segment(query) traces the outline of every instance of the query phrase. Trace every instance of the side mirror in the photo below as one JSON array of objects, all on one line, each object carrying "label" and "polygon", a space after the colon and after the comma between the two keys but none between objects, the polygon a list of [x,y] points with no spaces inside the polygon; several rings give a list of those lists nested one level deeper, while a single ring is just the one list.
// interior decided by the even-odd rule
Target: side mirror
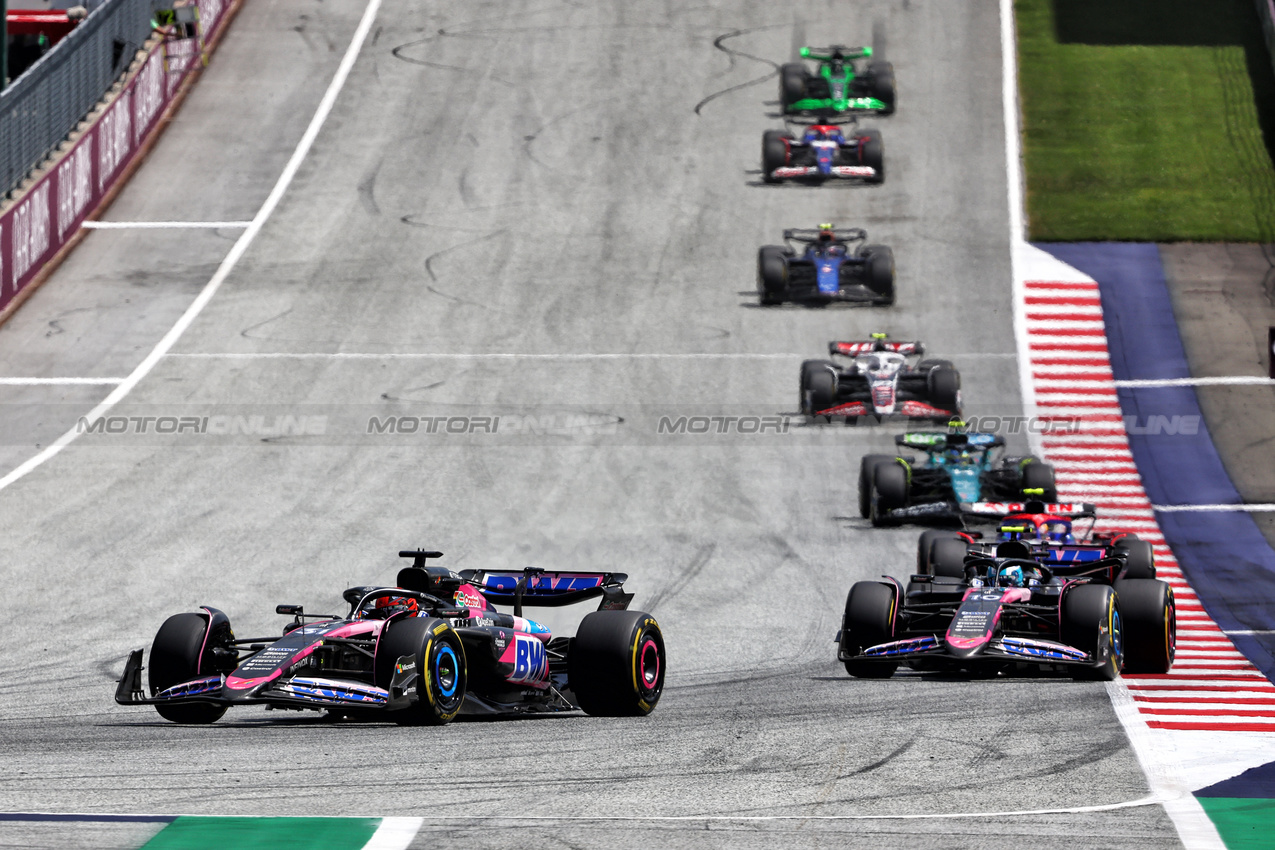
[{"label": "side mirror", "polygon": [[287,604],[281,604],[276,606],[276,613],[281,615],[300,616],[303,614],[303,605]]}]

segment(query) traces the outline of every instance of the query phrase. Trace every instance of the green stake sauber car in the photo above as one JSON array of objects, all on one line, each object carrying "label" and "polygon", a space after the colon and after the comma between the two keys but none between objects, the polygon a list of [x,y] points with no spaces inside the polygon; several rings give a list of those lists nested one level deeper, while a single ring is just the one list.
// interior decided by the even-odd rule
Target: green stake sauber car
[{"label": "green stake sauber car", "polygon": [[835,114],[869,112],[887,115],[895,112],[896,94],[894,72],[891,63],[883,61],[870,61],[860,70],[854,60],[871,59],[874,50],[867,46],[852,48],[839,45],[826,48],[802,47],[800,57],[818,62],[818,70],[812,74],[804,62],[785,63],[780,70],[780,99],[784,114],[818,113]]}]

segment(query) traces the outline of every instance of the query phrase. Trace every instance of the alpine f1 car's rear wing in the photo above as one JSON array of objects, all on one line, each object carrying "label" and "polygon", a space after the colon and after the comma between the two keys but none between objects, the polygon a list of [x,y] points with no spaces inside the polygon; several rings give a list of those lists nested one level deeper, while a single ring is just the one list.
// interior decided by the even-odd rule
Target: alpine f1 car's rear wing
[{"label": "alpine f1 car's rear wing", "polygon": [[892,352],[907,355],[921,355],[924,351],[924,344],[918,341],[910,342],[892,342],[879,339],[861,341],[834,341],[829,343],[829,353],[850,356],[874,352]]},{"label": "alpine f1 car's rear wing", "polygon": [[622,573],[563,571],[547,571],[533,566],[520,571],[463,570],[459,574],[462,579],[472,584],[492,603],[513,604],[515,616],[521,616],[522,605],[549,607],[563,606],[601,597],[598,610],[624,610],[632,599],[634,594],[625,592],[622,587],[628,576]]},{"label": "alpine f1 car's rear wing", "polygon": [[1028,512],[1049,514],[1067,518],[1087,518],[1096,516],[1096,506],[1091,503],[991,502],[962,503],[961,508],[964,513],[984,516],[1001,518],[1011,514]]}]

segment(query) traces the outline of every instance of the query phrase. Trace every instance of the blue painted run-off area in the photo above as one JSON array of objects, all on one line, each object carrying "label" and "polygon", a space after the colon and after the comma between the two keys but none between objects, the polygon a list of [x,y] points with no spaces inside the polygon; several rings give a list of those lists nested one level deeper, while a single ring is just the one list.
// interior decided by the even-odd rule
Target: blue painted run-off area
[{"label": "blue painted run-off area", "polygon": [[[1095,279],[1099,285],[1113,372],[1116,380],[1191,378],[1156,244],[1128,243],[1038,244],[1042,249]],[[1275,553],[1248,512],[1160,512],[1156,515],[1165,537],[1208,613],[1226,631],[1275,629]],[[1131,427],[1128,441],[1147,494],[1153,504],[1235,504],[1241,501],[1216,451],[1192,387],[1118,389],[1122,413]],[[1275,678],[1275,635],[1231,635],[1236,646],[1269,678]],[[1154,433],[1153,423],[1177,424]],[[1194,416],[1199,428],[1179,427],[1191,421]],[[1167,433],[1176,430],[1195,433]]]}]

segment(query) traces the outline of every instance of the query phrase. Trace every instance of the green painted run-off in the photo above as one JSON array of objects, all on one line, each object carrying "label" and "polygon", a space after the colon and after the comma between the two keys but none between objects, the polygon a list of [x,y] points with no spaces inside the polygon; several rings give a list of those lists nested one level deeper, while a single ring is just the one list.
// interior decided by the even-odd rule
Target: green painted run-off
[{"label": "green painted run-off", "polygon": [[1275,800],[1255,798],[1199,797],[1199,802],[1213,822],[1228,850],[1267,850],[1275,845]]},{"label": "green painted run-off", "polygon": [[359,850],[369,842],[381,823],[380,818],[312,818],[206,817],[184,816],[176,819],[145,844],[143,850],[292,850]]}]

